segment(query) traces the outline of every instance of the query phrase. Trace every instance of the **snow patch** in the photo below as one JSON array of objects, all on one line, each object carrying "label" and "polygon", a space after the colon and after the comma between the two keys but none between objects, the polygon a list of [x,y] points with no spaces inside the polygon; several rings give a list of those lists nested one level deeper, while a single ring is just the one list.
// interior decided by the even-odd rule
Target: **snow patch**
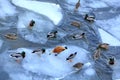
[{"label": "snow patch", "polygon": [[5,18],[7,16],[12,16],[17,12],[15,7],[7,0],[0,0],[0,18]]},{"label": "snow patch", "polygon": [[120,15],[114,18],[112,18],[108,20],[96,20],[96,24],[104,30],[109,32],[110,33],[118,39],[120,40],[120,35],[119,37],[120,31]]},{"label": "snow patch", "polygon": [[114,37],[108,33],[101,29],[99,29],[99,30],[102,40],[103,43],[107,43],[111,45],[112,46],[120,46],[120,41],[118,40]]},{"label": "snow patch", "polygon": [[[43,44],[47,42],[47,33],[51,31],[51,29],[52,31],[54,27],[53,23],[49,20],[50,19],[42,15],[38,15],[34,13],[28,12],[26,12],[22,14],[19,16],[17,27],[19,32],[22,36],[24,38],[29,41],[36,43],[42,43]],[[34,20],[35,22],[35,24],[32,29],[29,28],[29,24],[31,20]]]},{"label": "snow patch", "polygon": [[89,76],[91,76],[95,75],[95,70],[91,68],[87,68],[89,69],[85,70],[85,74]]},{"label": "snow patch", "polygon": [[29,10],[31,10],[40,14],[42,14],[46,16],[51,19],[54,23],[56,25],[60,22],[63,16],[61,11],[61,7],[59,5],[52,3],[41,2],[37,1],[33,1],[19,0],[12,0],[12,3],[16,5],[17,6],[25,8]]},{"label": "snow patch", "polygon": [[[26,52],[26,56],[22,63],[23,68],[28,71],[30,71],[34,73],[37,73],[38,75],[42,74],[58,78],[64,76],[66,73],[66,75],[74,71],[73,67],[72,67],[75,63],[79,62],[86,63],[89,61],[87,54],[88,56],[88,52],[85,50],[76,46],[69,46],[68,44],[67,48],[68,46],[68,49],[62,52],[58,56],[54,56],[54,53],[50,55],[49,54],[51,51],[52,53],[53,48],[50,48],[46,49],[46,53],[42,55],[41,56],[41,57],[36,54],[32,54],[31,52],[33,51],[31,49],[21,48],[17,49],[16,52],[26,51],[24,52]],[[78,53],[75,58],[74,58],[72,63],[71,63],[67,61],[66,62],[66,58],[72,53],[75,53],[73,52],[78,52]]]}]

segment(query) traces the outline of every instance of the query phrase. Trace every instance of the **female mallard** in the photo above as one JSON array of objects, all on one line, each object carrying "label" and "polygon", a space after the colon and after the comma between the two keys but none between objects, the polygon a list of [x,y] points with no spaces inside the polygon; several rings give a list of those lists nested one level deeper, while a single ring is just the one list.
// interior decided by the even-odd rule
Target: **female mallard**
[{"label": "female mallard", "polygon": [[80,6],[80,0],[78,0],[78,1],[75,6],[75,11],[77,11]]},{"label": "female mallard", "polygon": [[39,56],[44,53],[45,53],[45,49],[43,48],[41,49],[32,50],[34,51],[31,53],[35,53],[39,55]]},{"label": "female mallard", "polygon": [[80,70],[83,66],[84,64],[79,62],[74,65],[73,66],[76,70]]},{"label": "female mallard", "polygon": [[98,48],[105,49],[106,51],[109,47],[109,44],[107,43],[101,43],[103,44],[99,44]]},{"label": "female mallard", "polygon": [[25,54],[26,54],[24,51],[20,53],[14,53],[10,55],[13,59],[19,63],[19,62],[25,58]]},{"label": "female mallard", "polygon": [[52,31],[54,32],[50,32],[47,34],[47,38],[56,38],[57,37],[57,33],[59,32],[55,31]]},{"label": "female mallard", "polygon": [[[52,53],[56,53],[55,54],[55,56],[56,56],[62,52],[63,51],[67,49],[67,47],[57,46],[52,50]],[[48,55],[51,55],[51,52],[50,54]]]},{"label": "female mallard", "polygon": [[102,49],[98,48],[97,49],[95,52],[93,56],[94,60],[96,60],[100,58],[101,50]]},{"label": "female mallard", "polygon": [[74,21],[70,23],[72,24],[70,25],[80,28],[80,22]]},{"label": "female mallard", "polygon": [[65,59],[67,60],[71,62],[72,62],[72,59],[76,56],[77,52],[74,53],[69,55],[69,57]]},{"label": "female mallard", "polygon": [[17,34],[13,33],[9,33],[5,35],[6,38],[12,40],[16,40],[17,38]]}]

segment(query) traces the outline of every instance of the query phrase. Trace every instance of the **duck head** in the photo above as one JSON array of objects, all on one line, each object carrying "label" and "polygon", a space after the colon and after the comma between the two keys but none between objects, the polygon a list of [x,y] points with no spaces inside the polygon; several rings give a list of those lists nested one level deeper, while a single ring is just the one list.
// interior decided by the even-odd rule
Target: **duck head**
[{"label": "duck head", "polygon": [[27,54],[23,51],[21,54],[22,57],[25,58],[25,54]]}]

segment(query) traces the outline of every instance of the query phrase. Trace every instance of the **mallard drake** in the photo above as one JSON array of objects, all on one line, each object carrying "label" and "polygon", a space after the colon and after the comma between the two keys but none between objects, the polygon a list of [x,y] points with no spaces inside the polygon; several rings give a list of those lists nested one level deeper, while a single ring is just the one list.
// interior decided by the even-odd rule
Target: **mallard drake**
[{"label": "mallard drake", "polygon": [[73,66],[76,70],[80,70],[83,66],[84,64],[79,62],[73,65]]},{"label": "mallard drake", "polygon": [[71,37],[74,39],[78,39],[85,38],[85,33],[81,33],[83,34],[77,34]]},{"label": "mallard drake", "polygon": [[[55,54],[55,56],[56,56],[62,52],[63,51],[67,49],[67,47],[57,46],[52,50],[52,53],[56,53]],[[51,52],[50,54],[48,55],[51,55]]]},{"label": "mallard drake", "polygon": [[50,32],[47,34],[47,38],[56,38],[56,36],[58,32],[56,31],[52,31],[54,32]]},{"label": "mallard drake", "polygon": [[115,58],[113,57],[109,57],[108,62],[109,65],[114,65],[115,63]]},{"label": "mallard drake", "polygon": [[13,59],[19,63],[19,62],[25,58],[25,54],[26,54],[24,51],[20,53],[14,53],[10,55]]},{"label": "mallard drake", "polygon": [[80,6],[80,0],[78,0],[78,1],[75,6],[75,11],[77,11]]},{"label": "mallard drake", "polygon": [[101,50],[100,48],[97,48],[93,56],[94,59],[96,60],[100,58]]},{"label": "mallard drake", "polygon": [[72,59],[76,56],[77,52],[74,53],[69,55],[67,59],[66,57],[66,60],[72,62]]},{"label": "mallard drake", "polygon": [[44,53],[45,53],[45,49],[43,48],[41,49],[32,50],[34,51],[31,53],[35,53],[39,55],[39,56]]},{"label": "mallard drake", "polygon": [[90,22],[94,22],[95,18],[95,15],[92,13],[88,13],[90,14],[86,14],[84,18],[86,20]]},{"label": "mallard drake", "polygon": [[12,40],[16,40],[17,38],[17,34],[13,33],[9,33],[5,35],[6,38]]},{"label": "mallard drake", "polygon": [[74,21],[70,23],[72,24],[70,25],[80,28],[80,22]]},{"label": "mallard drake", "polygon": [[30,29],[31,28],[35,25],[35,21],[33,20],[31,20],[29,24]]},{"label": "mallard drake", "polygon": [[105,49],[106,51],[109,47],[109,44],[107,43],[101,43],[103,44],[99,44],[98,48]]}]

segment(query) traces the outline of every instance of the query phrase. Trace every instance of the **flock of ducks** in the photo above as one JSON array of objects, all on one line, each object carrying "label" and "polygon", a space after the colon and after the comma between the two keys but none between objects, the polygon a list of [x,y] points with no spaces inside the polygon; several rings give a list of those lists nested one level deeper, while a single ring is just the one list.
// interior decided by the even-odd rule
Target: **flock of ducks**
[{"label": "flock of ducks", "polygon": [[[20,63],[26,56],[26,52],[22,51],[24,52],[18,53],[14,53],[10,55],[17,63]],[[69,48],[61,46],[56,46],[52,51],[53,54],[55,54],[55,56],[59,56],[57,55]],[[45,53],[46,50],[43,48],[39,49],[41,48],[34,50],[30,53],[38,54],[36,55],[40,56]],[[75,53],[71,53],[66,59],[67,60],[65,61],[72,62],[72,58],[73,60],[77,54],[77,52],[73,52]],[[84,64],[79,62],[74,65],[72,66],[76,69],[81,69],[83,65]],[[51,54],[52,53],[48,54],[51,55]]]},{"label": "flock of ducks", "polygon": [[[93,56],[94,60],[95,60],[99,59],[101,55],[101,51],[104,50],[108,50],[109,48],[109,44],[107,43],[101,43],[103,44],[99,44]],[[109,57],[108,60],[108,64],[110,65],[114,65],[115,63],[115,59],[112,55],[112,57]]]},{"label": "flock of ducks", "polygon": [[[93,56],[94,59],[96,60],[100,58],[101,50],[108,50],[109,46],[109,44],[105,43],[101,44],[97,47],[97,48]],[[26,55],[24,54],[26,54],[24,51],[20,53],[14,53],[10,55],[13,59],[19,63],[20,62],[24,59]],[[60,46],[56,46],[49,55],[51,55],[52,53],[56,54],[54,55],[57,56],[62,52],[68,48],[66,47]],[[95,18],[95,15],[93,14],[86,14],[84,18],[86,21],[90,22],[94,22]],[[47,38],[49,39],[54,38],[58,37],[57,36],[58,31],[52,31],[54,32],[50,32],[47,34]],[[38,55],[39,56],[41,56],[41,54],[44,54],[46,50],[44,48],[40,49],[32,50],[34,51],[30,53],[34,53]],[[17,39],[17,35],[13,33],[8,33],[10,34],[6,34],[5,37],[8,39],[15,40]],[[85,33],[81,33],[83,34],[77,34],[71,37],[74,39],[78,39],[85,38]],[[77,54],[77,52],[75,52],[71,54],[66,58],[67,61],[72,62],[72,60]],[[79,62],[73,65],[73,66],[76,70],[80,70],[84,64]],[[71,25],[76,27],[80,28],[81,23],[76,21],[72,21],[74,22],[71,22]],[[110,65],[114,65],[115,61],[116,60],[112,57],[111,56],[108,60],[108,62]],[[34,27],[35,23],[35,21],[33,20],[31,20],[28,26],[29,29],[32,29]],[[75,11],[77,11],[80,6],[80,0],[78,0],[78,1],[75,6]]]}]

